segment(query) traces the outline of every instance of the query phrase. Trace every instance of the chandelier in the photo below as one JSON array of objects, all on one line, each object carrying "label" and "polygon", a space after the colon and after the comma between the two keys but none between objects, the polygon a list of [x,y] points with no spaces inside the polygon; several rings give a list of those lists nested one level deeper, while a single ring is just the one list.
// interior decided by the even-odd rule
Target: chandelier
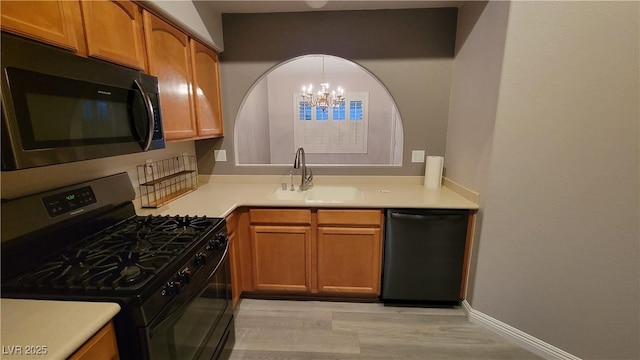
[{"label": "chandelier", "polygon": [[[313,85],[311,84],[302,87],[302,100],[305,106],[314,107],[318,107],[323,110],[327,108],[331,108],[343,106],[345,98],[344,95],[344,88],[338,87],[336,92],[336,90],[329,92],[329,82],[324,82],[320,84],[320,89],[315,95],[313,92]],[[324,80],[325,76],[324,71],[324,57],[322,57],[322,79]]]}]

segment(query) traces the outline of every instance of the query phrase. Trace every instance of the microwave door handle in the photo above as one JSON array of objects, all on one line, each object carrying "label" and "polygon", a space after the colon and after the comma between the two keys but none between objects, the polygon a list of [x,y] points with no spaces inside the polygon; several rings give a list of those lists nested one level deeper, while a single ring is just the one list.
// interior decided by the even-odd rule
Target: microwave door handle
[{"label": "microwave door handle", "polygon": [[143,150],[144,151],[148,151],[151,145],[152,140],[154,131],[154,112],[153,107],[151,101],[149,97],[146,93],[137,79],[134,79],[134,83],[138,89],[144,101],[145,106],[147,111],[147,115],[149,124],[149,129]]}]

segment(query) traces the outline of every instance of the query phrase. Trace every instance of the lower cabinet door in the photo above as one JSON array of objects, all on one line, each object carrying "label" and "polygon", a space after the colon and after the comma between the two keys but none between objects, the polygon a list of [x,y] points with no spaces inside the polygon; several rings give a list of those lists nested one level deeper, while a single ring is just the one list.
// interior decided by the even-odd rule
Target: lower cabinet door
[{"label": "lower cabinet door", "polygon": [[240,258],[238,242],[239,242],[238,236],[236,232],[229,235],[229,249],[230,257],[232,294],[232,302],[234,309],[237,304],[242,293],[241,276]]},{"label": "lower cabinet door", "polygon": [[118,349],[116,341],[114,327],[112,322],[109,322],[91,338],[79,349],[73,353],[69,360],[115,360],[119,359]]},{"label": "lower cabinet door", "polygon": [[381,233],[379,228],[318,227],[318,285],[320,293],[331,293],[365,295],[378,295],[380,290],[381,268]]},{"label": "lower cabinet door", "polygon": [[311,226],[251,226],[251,234],[253,251],[254,290],[294,292],[309,292],[311,284]]}]

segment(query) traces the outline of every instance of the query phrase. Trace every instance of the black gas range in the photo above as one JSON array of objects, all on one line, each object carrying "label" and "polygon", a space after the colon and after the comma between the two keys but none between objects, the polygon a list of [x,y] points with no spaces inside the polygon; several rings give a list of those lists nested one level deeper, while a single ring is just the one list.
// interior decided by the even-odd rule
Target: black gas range
[{"label": "black gas range", "polygon": [[123,173],[2,203],[2,297],[19,298],[118,302],[122,309],[114,320],[121,359],[215,359],[227,357],[234,342],[230,271],[228,256],[228,241],[224,219],[201,216],[137,216],[132,202],[135,194],[127,174]]}]

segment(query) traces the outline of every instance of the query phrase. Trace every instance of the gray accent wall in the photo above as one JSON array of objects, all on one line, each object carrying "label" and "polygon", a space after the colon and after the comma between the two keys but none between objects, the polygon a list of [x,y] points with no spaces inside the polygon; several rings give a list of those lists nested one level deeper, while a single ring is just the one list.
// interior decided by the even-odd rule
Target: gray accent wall
[{"label": "gray accent wall", "polygon": [[[583,359],[640,359],[640,111],[639,34],[640,4],[636,2],[516,2],[467,3],[460,9],[457,53],[455,61],[446,160],[450,178],[480,192],[481,214],[475,236],[475,248],[468,300],[473,308]],[[483,62],[486,73],[477,73],[478,62]]]},{"label": "gray accent wall", "polygon": [[[403,166],[347,167],[316,167],[313,174],[397,175],[424,175],[424,163],[411,163],[411,150],[426,150],[427,155],[444,155],[457,15],[457,8],[432,9],[351,11],[245,14],[223,14],[223,28],[225,51],[220,55],[221,87],[225,135],[223,139],[202,140],[196,142],[199,169],[202,174],[287,174],[291,167],[235,166],[233,137],[235,121],[241,103],[254,82],[270,69],[283,61],[306,54],[328,54],[348,59],[367,69],[383,83],[395,100],[403,122],[404,134]],[[213,149],[225,149],[228,161],[216,163],[213,159]],[[314,29],[323,29],[315,34]]]}]

